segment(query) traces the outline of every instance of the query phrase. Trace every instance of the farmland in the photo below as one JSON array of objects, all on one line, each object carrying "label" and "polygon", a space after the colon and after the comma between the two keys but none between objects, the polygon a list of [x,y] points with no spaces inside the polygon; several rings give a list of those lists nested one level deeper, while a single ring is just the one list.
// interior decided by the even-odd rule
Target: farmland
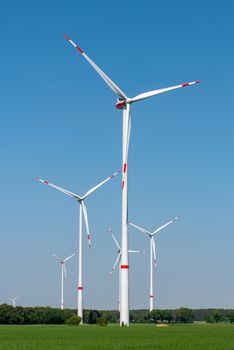
[{"label": "farmland", "polygon": [[121,328],[117,325],[109,325],[105,327],[94,325],[85,325],[77,327],[69,327],[65,325],[57,326],[37,326],[0,326],[0,350],[82,350],[104,350],[111,349],[115,350],[120,349],[133,350],[149,350],[153,349],[160,350],[234,350],[234,326],[222,324],[218,325],[197,324],[189,325],[175,325],[167,327],[157,327],[153,324],[145,325],[132,325],[128,328]]}]

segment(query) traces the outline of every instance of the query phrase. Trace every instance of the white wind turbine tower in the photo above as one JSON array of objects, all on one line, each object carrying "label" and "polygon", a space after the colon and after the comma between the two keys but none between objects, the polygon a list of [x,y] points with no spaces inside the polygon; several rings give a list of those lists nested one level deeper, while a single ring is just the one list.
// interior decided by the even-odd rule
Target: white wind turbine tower
[{"label": "white wind turbine tower", "polygon": [[90,235],[87,211],[84,201],[87,197],[97,190],[100,187],[119,173],[118,171],[97,185],[92,188],[88,191],[82,196],[78,195],[67,190],[57,186],[47,181],[43,180],[39,178],[35,179],[56,189],[61,192],[75,199],[79,204],[79,240],[78,263],[78,284],[77,288],[78,296],[78,304],[77,313],[80,318],[81,316],[81,323],[83,323],[83,246],[82,237],[83,239],[82,232],[82,220],[84,216],[85,223],[86,227],[89,246],[91,248]]},{"label": "white wind turbine tower", "polygon": [[186,87],[201,82],[200,80],[169,87],[146,92],[138,95],[133,98],[129,98],[84,52],[81,48],[77,45],[65,34],[66,38],[75,48],[91,65],[97,72],[111,89],[115,92],[118,97],[116,105],[116,109],[123,109],[122,147],[122,252],[121,267],[122,271],[121,276],[121,300],[120,321],[120,325],[129,325],[129,279],[128,250],[128,175],[128,152],[130,136],[131,122],[130,110],[133,103],[143,100],[147,98],[173,90]]},{"label": "white wind turbine tower", "polygon": [[14,297],[16,298],[9,298],[9,299],[12,303],[12,305],[15,309],[16,305],[16,299],[19,297]]},{"label": "white wind turbine tower", "polygon": [[[121,272],[120,266],[122,251],[120,246],[116,238],[113,233],[111,228],[109,228],[109,233],[111,234],[117,248],[117,257],[113,266],[110,273],[112,274],[114,271],[118,263],[119,271],[119,301],[118,299],[119,310],[120,312],[120,294]],[[141,250],[128,250],[129,253],[145,253],[145,251]]]},{"label": "white wind turbine tower", "polygon": [[158,228],[155,231],[151,232],[146,230],[130,222],[129,223],[131,226],[148,235],[150,239],[150,309],[148,310],[152,311],[154,308],[154,297],[153,278],[153,265],[156,270],[156,247],[154,237],[155,233],[156,234],[164,228],[173,223],[178,219],[178,216]]},{"label": "white wind turbine tower", "polygon": [[55,258],[57,260],[58,260],[61,265],[61,310],[65,309],[64,308],[64,278],[67,283],[67,277],[66,267],[65,263],[73,257],[76,253],[74,253],[66,258],[64,259],[62,259],[56,255],[51,251],[49,251],[49,254]]}]

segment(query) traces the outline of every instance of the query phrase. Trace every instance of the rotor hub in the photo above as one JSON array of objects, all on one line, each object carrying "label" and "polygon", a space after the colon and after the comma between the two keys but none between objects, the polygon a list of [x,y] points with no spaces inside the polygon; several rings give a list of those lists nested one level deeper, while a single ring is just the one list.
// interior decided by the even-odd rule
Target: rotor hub
[{"label": "rotor hub", "polygon": [[122,109],[126,108],[126,101],[124,99],[120,98],[117,99],[116,108],[118,109]]}]

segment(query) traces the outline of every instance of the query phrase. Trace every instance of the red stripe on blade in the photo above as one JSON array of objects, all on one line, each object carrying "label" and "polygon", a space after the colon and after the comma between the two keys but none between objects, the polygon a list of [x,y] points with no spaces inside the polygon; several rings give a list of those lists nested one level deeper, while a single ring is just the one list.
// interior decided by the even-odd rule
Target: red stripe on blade
[{"label": "red stripe on blade", "polygon": [[121,269],[128,269],[129,267],[129,265],[121,265]]},{"label": "red stripe on blade", "polygon": [[126,173],[127,168],[127,164],[125,163],[124,165],[123,172]]},{"label": "red stripe on blade", "polygon": [[80,49],[77,45],[76,48],[82,55],[83,53],[82,49]]},{"label": "red stripe on blade", "polygon": [[48,185],[50,183],[48,181],[44,181],[44,183]]},{"label": "red stripe on blade", "polygon": [[70,41],[70,38],[65,34],[64,33],[65,38]]},{"label": "red stripe on blade", "polygon": [[82,285],[81,287],[77,287],[77,290],[83,290],[83,289]]},{"label": "red stripe on blade", "polygon": [[124,181],[122,181],[122,191],[124,187]]},{"label": "red stripe on blade", "polygon": [[182,87],[185,87],[190,85],[188,83],[184,83],[183,85],[182,83]]}]

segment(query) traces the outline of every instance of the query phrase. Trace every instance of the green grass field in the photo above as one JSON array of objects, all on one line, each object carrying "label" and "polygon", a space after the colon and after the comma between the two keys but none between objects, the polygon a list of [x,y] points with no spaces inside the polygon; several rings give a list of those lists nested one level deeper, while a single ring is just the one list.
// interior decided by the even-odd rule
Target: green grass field
[{"label": "green grass field", "polygon": [[121,328],[116,325],[109,325],[105,327],[85,325],[77,327],[59,326],[0,326],[0,350],[84,350],[115,350],[120,349],[129,350],[149,350],[153,349],[162,350],[234,350],[234,325],[205,325],[178,325],[161,328],[151,325],[132,325],[128,328]]}]

